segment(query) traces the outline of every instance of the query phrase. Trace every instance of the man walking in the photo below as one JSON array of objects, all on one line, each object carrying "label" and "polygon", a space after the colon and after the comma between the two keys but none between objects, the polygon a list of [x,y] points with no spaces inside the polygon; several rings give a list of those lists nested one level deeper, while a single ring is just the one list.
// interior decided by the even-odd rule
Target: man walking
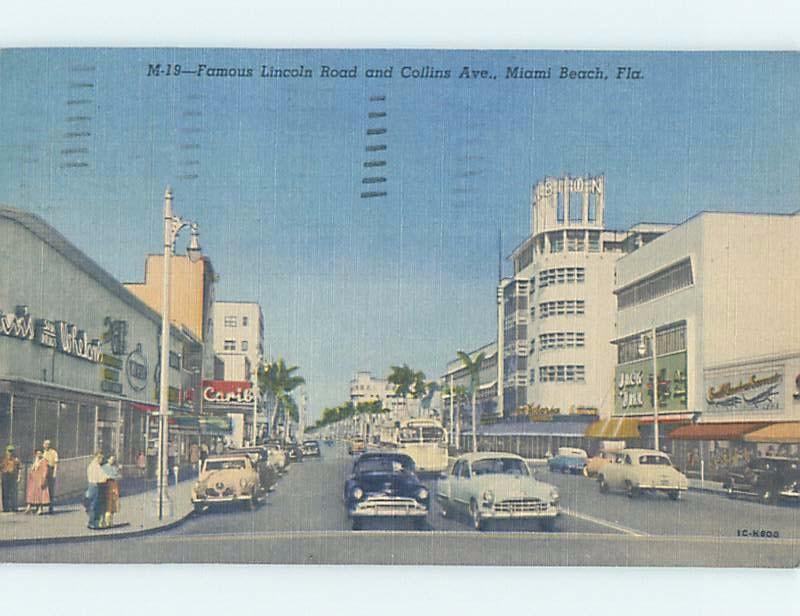
[{"label": "man walking", "polygon": [[101,516],[104,515],[104,506],[102,490],[108,478],[102,467],[104,457],[102,452],[97,452],[92,461],[87,468],[87,481],[88,485],[86,493],[86,505],[88,517],[88,528],[93,529],[99,529]]},{"label": "man walking", "polygon": [[49,513],[53,513],[53,510],[55,498],[55,488],[58,465],[59,460],[57,451],[51,445],[51,441],[46,439],[43,443],[43,455],[48,464],[47,486],[50,496]]},{"label": "man walking", "polygon": [[17,498],[18,484],[20,477],[21,462],[15,453],[15,447],[12,445],[7,445],[5,454],[0,462],[0,475],[2,475],[2,498],[3,512],[17,512]]}]

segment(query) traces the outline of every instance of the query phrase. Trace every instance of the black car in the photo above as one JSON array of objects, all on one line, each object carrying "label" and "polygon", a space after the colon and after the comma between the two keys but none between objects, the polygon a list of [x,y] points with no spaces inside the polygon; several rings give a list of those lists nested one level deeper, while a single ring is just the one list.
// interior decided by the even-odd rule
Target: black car
[{"label": "black car", "polygon": [[723,487],[732,498],[739,495],[755,497],[766,503],[776,504],[781,499],[796,501],[800,500],[800,460],[795,458],[773,457],[759,457],[751,460],[746,466],[732,470],[723,483]]},{"label": "black car", "polygon": [[320,457],[321,455],[319,443],[317,440],[304,440],[301,446],[302,452],[305,457]]},{"label": "black car", "polygon": [[286,445],[286,449],[287,457],[291,462],[302,462],[304,455],[304,453],[300,445],[294,442],[291,442]]},{"label": "black car", "polygon": [[406,454],[387,452],[368,452],[361,455],[354,464],[352,475],[345,481],[344,496],[348,513],[352,521],[353,529],[358,530],[366,519],[399,519],[412,520],[416,528],[421,529],[426,527],[427,515],[429,508],[429,490],[417,479],[413,459]]}]

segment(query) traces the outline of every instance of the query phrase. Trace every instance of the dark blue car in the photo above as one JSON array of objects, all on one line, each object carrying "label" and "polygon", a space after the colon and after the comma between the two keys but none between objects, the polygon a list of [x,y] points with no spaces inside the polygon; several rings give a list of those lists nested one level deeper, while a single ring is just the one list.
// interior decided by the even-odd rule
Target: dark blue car
[{"label": "dark blue car", "polygon": [[427,515],[429,507],[429,490],[417,479],[413,459],[405,454],[390,452],[368,452],[361,455],[354,465],[352,474],[346,481],[343,494],[354,531],[360,529],[364,521],[369,519],[392,520],[404,519],[413,521],[415,527],[421,529],[427,527]]},{"label": "dark blue car", "polygon": [[573,448],[562,447],[558,449],[558,454],[548,460],[548,467],[551,472],[556,472],[576,474],[581,474],[587,463],[588,457],[584,450]]}]

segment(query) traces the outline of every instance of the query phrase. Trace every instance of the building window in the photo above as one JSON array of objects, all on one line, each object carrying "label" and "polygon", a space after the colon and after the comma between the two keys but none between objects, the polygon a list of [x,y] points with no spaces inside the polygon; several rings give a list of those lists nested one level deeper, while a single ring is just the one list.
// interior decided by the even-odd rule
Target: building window
[{"label": "building window", "polygon": [[248,349],[249,345],[247,340],[243,340],[241,343],[241,350],[244,352],[248,351]]},{"label": "building window", "polygon": [[242,326],[244,327],[248,326],[248,317],[246,316],[242,316]]},{"label": "building window", "polygon": [[581,315],[585,314],[585,300],[559,300],[557,301],[544,302],[539,304],[540,319],[558,315]]},{"label": "building window", "polygon": [[585,248],[585,234],[583,230],[567,230],[567,250],[571,252],[583,252]]},{"label": "building window", "polygon": [[588,248],[589,252],[600,252],[601,248],[600,235],[600,231],[588,231]]},{"label": "building window", "polygon": [[566,284],[581,283],[585,282],[585,268],[581,267],[564,267],[560,268],[554,268],[541,271],[539,277],[539,289],[556,284]]},{"label": "building window", "polygon": [[591,192],[589,193],[588,212],[588,222],[596,222],[597,218],[597,206],[599,197],[597,193]]},{"label": "building window", "polygon": [[618,310],[641,304],[694,284],[691,265],[691,260],[687,258],[682,261],[630,285],[617,292]]},{"label": "building window", "polygon": [[569,192],[569,222],[582,222],[583,218],[583,192]]},{"label": "building window", "polygon": [[[617,343],[618,365],[652,357],[652,347],[649,332],[643,332],[634,336],[629,337]],[[664,328],[656,329],[657,353],[659,357],[673,353],[681,352],[686,350],[686,322],[680,322]]]},{"label": "building window", "polygon": [[565,219],[565,207],[564,192],[558,192],[557,195],[556,211],[557,223],[563,223]]},{"label": "building window", "polygon": [[585,346],[585,336],[584,332],[552,332],[539,335],[539,343],[541,351],[554,349],[567,348],[581,348]]},{"label": "building window", "polygon": [[225,351],[235,351],[236,349],[236,342],[237,341],[228,339],[224,341],[224,345],[223,347]]},{"label": "building window", "polygon": [[559,231],[557,232],[549,233],[550,247],[550,253],[559,253],[564,251],[564,245],[563,232]]},{"label": "building window", "polygon": [[541,366],[539,369],[539,382],[585,382],[585,365],[571,365],[557,365]]},{"label": "building window", "polygon": [[236,327],[237,325],[237,320],[236,316],[225,316],[224,319],[224,326],[227,327]]}]

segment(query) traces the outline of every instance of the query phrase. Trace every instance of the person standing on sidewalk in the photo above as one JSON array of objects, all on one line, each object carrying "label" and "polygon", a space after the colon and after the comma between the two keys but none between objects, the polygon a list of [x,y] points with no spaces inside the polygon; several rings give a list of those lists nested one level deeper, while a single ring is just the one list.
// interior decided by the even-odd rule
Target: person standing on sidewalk
[{"label": "person standing on sidewalk", "polygon": [[18,486],[21,476],[20,472],[21,466],[21,462],[15,453],[15,449],[14,445],[8,445],[4,455],[0,463],[0,473],[2,476],[2,496],[3,512],[17,512],[17,494]]},{"label": "person standing on sidewalk", "polygon": [[104,512],[102,497],[103,488],[108,478],[102,467],[103,457],[103,452],[97,452],[92,461],[87,468],[87,481],[88,485],[86,493],[86,503],[88,518],[88,528],[93,529],[100,529],[100,519]]},{"label": "person standing on sidewalk", "polygon": [[103,471],[107,477],[104,490],[105,496],[103,500],[102,515],[99,524],[102,527],[109,528],[113,526],[113,518],[114,514],[119,512],[120,508],[120,499],[119,480],[121,477],[120,469],[116,462],[115,456],[111,455],[102,467]]},{"label": "person standing on sidewalk", "polygon": [[26,500],[27,504],[26,513],[32,513],[35,508],[37,515],[43,514],[50,503],[50,499],[47,480],[48,474],[48,464],[46,459],[44,458],[42,449],[36,449],[34,459],[29,472],[26,489]]},{"label": "person standing on sidewalk", "polygon": [[47,483],[50,497],[49,508],[49,513],[53,513],[56,485],[56,478],[59,460],[58,453],[56,449],[51,446],[51,440],[44,440],[43,445],[44,453],[43,451],[44,457],[47,461],[48,465],[48,470]]}]

